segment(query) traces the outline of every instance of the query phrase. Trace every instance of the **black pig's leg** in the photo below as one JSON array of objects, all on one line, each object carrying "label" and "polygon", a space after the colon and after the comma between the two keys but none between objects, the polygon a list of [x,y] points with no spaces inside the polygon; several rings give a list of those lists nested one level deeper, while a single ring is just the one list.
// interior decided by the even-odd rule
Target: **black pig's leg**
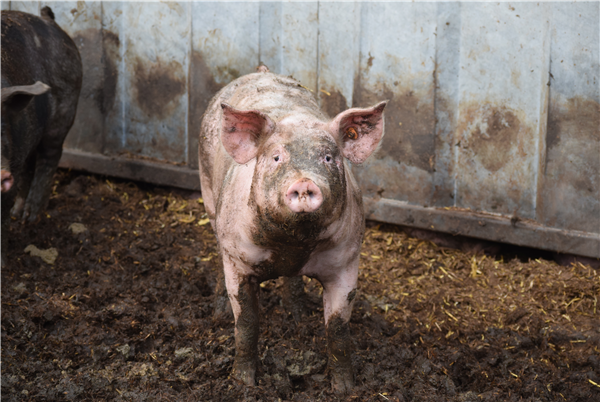
[{"label": "black pig's leg", "polygon": [[350,268],[340,273],[333,278],[322,280],[324,290],[323,295],[328,353],[329,357],[329,368],[332,378],[332,387],[335,391],[343,393],[349,392],[354,384],[353,372],[351,359],[353,348],[353,343],[351,337],[349,323],[356,293],[356,287],[358,272],[358,258]]},{"label": "black pig's leg", "polygon": [[18,175],[15,175],[17,179],[17,193],[11,211],[11,215],[19,219],[22,217],[26,202],[34,176],[36,164],[36,155],[35,152],[28,157],[23,166],[22,171],[18,171]]},{"label": "black pig's leg", "polygon": [[224,265],[225,279],[228,293],[235,320],[235,341],[236,351],[233,372],[234,377],[242,381],[248,385],[255,385],[255,377],[258,364],[258,352],[257,348],[259,329],[258,302],[259,283],[256,278],[248,276],[238,276],[234,269],[233,265],[224,255]]},{"label": "black pig's leg", "polygon": [[23,215],[23,219],[31,222],[36,220],[38,216],[45,208],[48,201],[53,183],[53,177],[58,165],[60,159],[62,155],[62,146],[52,143],[46,143],[43,140],[37,150],[37,157],[34,176],[25,204]]}]

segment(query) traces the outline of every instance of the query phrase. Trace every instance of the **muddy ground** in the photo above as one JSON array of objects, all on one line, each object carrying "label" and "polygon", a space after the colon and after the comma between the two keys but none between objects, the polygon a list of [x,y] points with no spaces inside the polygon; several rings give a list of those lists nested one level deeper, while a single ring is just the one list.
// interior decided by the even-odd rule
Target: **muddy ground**
[{"label": "muddy ground", "polygon": [[[234,355],[233,321],[212,319],[212,298],[218,267],[216,243],[198,194],[62,170],[56,176],[56,186],[46,214],[35,226],[12,221],[7,267],[2,270],[2,399],[6,401],[280,401],[340,400],[377,401],[600,401],[600,277],[594,268],[577,262],[565,267],[548,260],[458,251],[411,237],[397,227],[369,222],[361,258],[360,291],[351,322],[356,351],[353,358],[356,386],[352,394],[342,397],[330,392],[319,283],[305,279],[305,288],[315,302],[314,313],[297,323],[282,306],[278,280],[262,284],[260,342],[261,370],[256,387],[248,387],[229,377]],[[46,262],[31,249],[30,244],[41,250]]]}]

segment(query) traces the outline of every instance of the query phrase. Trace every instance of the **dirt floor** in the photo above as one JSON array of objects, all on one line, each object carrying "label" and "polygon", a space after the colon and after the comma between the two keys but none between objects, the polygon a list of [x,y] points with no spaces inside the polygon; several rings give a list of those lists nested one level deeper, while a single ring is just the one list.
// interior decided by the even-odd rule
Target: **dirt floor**
[{"label": "dirt floor", "polygon": [[594,268],[577,262],[565,267],[548,260],[516,258],[442,248],[430,242],[413,238],[395,226],[369,223],[361,257],[360,290],[351,321],[355,350],[353,361],[356,385],[352,394],[342,397],[331,392],[327,370],[320,284],[305,278],[305,288],[316,302],[314,313],[297,323],[282,306],[278,280],[262,284],[260,345],[261,367],[257,387],[248,387],[229,377],[234,355],[233,321],[212,319],[212,296],[218,269],[217,244],[206,218],[199,194],[62,170],[56,176],[56,186],[45,217],[31,226],[12,221],[7,267],[2,270],[2,401],[286,401],[334,400],[381,401],[600,401],[600,275]]}]

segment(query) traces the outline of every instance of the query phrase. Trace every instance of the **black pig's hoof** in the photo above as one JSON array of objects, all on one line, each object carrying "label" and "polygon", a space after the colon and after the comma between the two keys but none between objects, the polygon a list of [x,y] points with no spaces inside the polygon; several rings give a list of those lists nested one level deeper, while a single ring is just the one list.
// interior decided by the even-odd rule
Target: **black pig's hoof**
[{"label": "black pig's hoof", "polygon": [[22,217],[25,206],[25,200],[21,197],[17,196],[10,212],[12,216],[18,219],[21,219]]}]

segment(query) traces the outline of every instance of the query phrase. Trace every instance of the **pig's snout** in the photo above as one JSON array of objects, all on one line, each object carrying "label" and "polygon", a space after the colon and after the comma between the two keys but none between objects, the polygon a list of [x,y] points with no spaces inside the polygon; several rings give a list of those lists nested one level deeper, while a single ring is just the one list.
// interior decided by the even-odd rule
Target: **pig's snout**
[{"label": "pig's snout", "polygon": [[8,192],[12,187],[14,183],[14,180],[12,175],[10,171],[5,170],[1,170],[1,192]]},{"label": "pig's snout", "polygon": [[292,211],[297,213],[306,212],[313,212],[319,209],[323,201],[323,196],[321,191],[315,183],[309,179],[304,178],[293,183],[288,189],[285,198],[285,202]]}]

